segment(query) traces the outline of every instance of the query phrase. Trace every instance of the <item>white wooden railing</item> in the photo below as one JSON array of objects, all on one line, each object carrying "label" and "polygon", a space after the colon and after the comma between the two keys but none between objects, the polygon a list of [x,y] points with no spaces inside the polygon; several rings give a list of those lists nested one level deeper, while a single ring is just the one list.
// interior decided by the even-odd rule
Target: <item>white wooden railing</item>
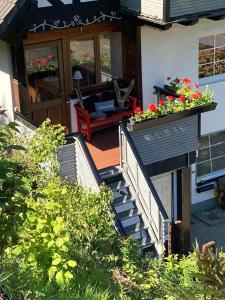
[{"label": "white wooden railing", "polygon": [[67,145],[63,146],[59,148],[57,157],[60,164],[60,176],[68,180],[76,181],[85,189],[90,189],[95,192],[99,191],[101,183],[102,183],[98,172],[91,156],[88,149],[83,137],[79,135],[74,137],[74,143]]},{"label": "white wooden railing", "polygon": [[119,131],[120,133],[121,165],[124,174],[136,196],[136,202],[138,206],[142,213],[142,216],[148,229],[152,239],[155,243],[157,252],[161,252],[160,248],[164,243],[167,230],[168,216],[165,209],[147,172],[134,145],[131,137],[125,125],[121,123]]}]

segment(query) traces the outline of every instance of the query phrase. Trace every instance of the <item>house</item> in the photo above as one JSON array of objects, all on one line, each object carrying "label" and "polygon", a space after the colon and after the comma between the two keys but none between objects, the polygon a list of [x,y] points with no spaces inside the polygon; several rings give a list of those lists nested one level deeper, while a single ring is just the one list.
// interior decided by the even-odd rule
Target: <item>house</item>
[{"label": "house", "polygon": [[[77,101],[71,94],[78,84],[84,94],[90,94],[97,90],[108,89],[113,79],[126,85],[134,77],[136,82],[134,93],[144,108],[157,101],[154,86],[164,86],[167,77],[189,77],[203,88],[207,85],[214,91],[216,101],[218,105],[216,110],[204,114],[201,119],[201,136],[197,159],[193,150],[175,158],[168,156],[161,162],[159,157],[154,168],[143,164],[141,148],[134,156],[138,166],[137,173],[142,175],[144,188],[150,189],[150,201],[155,208],[149,219],[149,207],[143,208],[144,204],[140,198],[140,190],[131,189],[121,192],[121,187],[126,188],[127,181],[118,180],[120,186],[112,183],[112,188],[117,196],[123,194],[131,200],[126,206],[116,205],[122,229],[129,227],[129,233],[136,238],[145,240],[146,247],[152,244],[151,236],[154,235],[156,241],[162,244],[168,233],[167,228],[162,238],[163,224],[172,217],[173,221],[182,219],[186,225],[186,240],[189,245],[191,222],[190,224],[191,211],[196,212],[215,206],[214,190],[217,178],[225,174],[225,131],[223,97],[225,73],[224,65],[225,61],[225,1],[191,0],[151,0],[147,1],[141,0],[130,1],[96,0],[87,1],[83,0],[40,0],[36,1],[20,0],[15,1],[1,0],[0,29],[0,80],[1,84],[0,105],[8,110],[8,118],[12,120],[24,117],[38,126],[47,116],[54,122],[67,126],[68,132],[77,131],[76,115],[73,104]],[[82,162],[93,165],[88,170],[97,176],[93,160],[88,153],[88,158]],[[128,141],[130,137],[125,128],[121,128],[120,135]],[[86,145],[79,140],[81,156],[87,150]],[[109,175],[102,170],[101,176],[105,178]],[[138,198],[139,204],[134,204],[133,198]],[[131,152],[136,153],[137,144]],[[78,167],[82,175],[82,166]],[[134,185],[139,186],[135,179]],[[129,211],[134,215],[130,218]],[[171,204],[166,208],[166,202]],[[140,220],[140,210],[143,214]]]}]

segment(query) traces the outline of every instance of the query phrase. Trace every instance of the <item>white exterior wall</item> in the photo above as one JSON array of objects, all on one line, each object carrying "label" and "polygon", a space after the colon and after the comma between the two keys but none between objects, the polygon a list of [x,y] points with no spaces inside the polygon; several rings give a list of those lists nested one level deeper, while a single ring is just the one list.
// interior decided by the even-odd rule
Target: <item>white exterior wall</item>
[{"label": "white exterior wall", "polygon": [[12,67],[10,51],[10,47],[6,42],[0,41],[0,104],[1,108],[6,109],[8,118],[11,121],[15,120],[14,119],[12,95],[12,84],[11,86],[12,78]]},{"label": "white exterior wall", "polygon": [[[225,20],[217,21],[202,19],[199,23],[192,26],[185,26],[176,24],[170,29],[166,31],[159,31],[147,26],[141,28],[142,67],[143,97],[144,109],[151,103],[156,102],[156,96],[153,95],[153,85],[163,86],[168,76],[175,77],[189,77],[195,82],[199,82],[198,77],[198,48],[199,38],[215,34],[225,33]],[[201,133],[204,134],[221,130],[225,130],[225,76],[219,76],[200,81],[201,88],[204,89],[207,82],[209,87],[214,93],[216,102],[218,103],[216,110],[202,115],[202,124]],[[200,194],[196,193],[195,176],[195,166],[192,166],[193,194],[193,204],[215,197],[213,191],[205,192]]]}]

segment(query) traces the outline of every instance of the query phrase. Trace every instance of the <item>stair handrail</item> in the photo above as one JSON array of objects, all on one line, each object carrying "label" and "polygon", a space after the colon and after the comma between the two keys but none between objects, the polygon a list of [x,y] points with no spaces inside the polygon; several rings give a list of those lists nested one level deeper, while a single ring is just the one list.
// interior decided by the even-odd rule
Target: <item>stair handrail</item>
[{"label": "stair handrail", "polygon": [[[130,135],[125,124],[121,122],[120,127],[120,140],[122,139],[121,134],[123,133],[129,145],[134,157],[136,160],[140,170],[151,193],[154,199],[159,210],[160,216],[161,214],[161,219],[162,223],[166,223],[169,219],[168,215],[155,188],[147,171],[142,161],[138,152]],[[152,226],[151,222],[150,221],[150,226],[157,240],[157,242],[163,242],[165,237],[163,232],[163,236],[159,236],[162,234],[157,235],[157,234]],[[149,221],[148,211],[147,213],[145,206],[143,204],[142,207],[146,217]],[[124,161],[123,153],[123,149],[121,149],[121,161],[122,165]],[[139,189],[140,193],[141,195],[142,193],[137,184],[134,188],[135,189]],[[141,203],[142,204],[142,200],[140,199],[139,199]],[[160,229],[159,227],[159,232],[161,231],[161,227]],[[125,161],[125,164],[127,164],[127,161]],[[126,174],[126,170],[123,169]],[[160,223],[159,226],[160,227]]]}]

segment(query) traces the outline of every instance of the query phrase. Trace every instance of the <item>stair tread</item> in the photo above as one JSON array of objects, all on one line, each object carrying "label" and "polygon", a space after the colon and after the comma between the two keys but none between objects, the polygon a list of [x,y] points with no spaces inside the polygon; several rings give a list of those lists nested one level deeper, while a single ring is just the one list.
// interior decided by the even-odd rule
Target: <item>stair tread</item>
[{"label": "stair tread", "polygon": [[133,208],[128,210],[124,210],[119,212],[117,212],[117,217],[120,219],[122,219],[126,217],[131,217],[137,214],[138,213],[138,209],[135,207]]},{"label": "stair tread", "polygon": [[139,217],[141,217],[141,213],[137,211],[134,215],[125,217],[124,218],[120,218],[120,220],[121,222],[131,219],[135,218],[136,220],[138,217],[138,221],[141,221],[137,223],[143,223],[141,218]]},{"label": "stair tread", "polygon": [[118,213],[123,212],[129,210],[131,210],[135,208],[134,203],[132,201],[128,201],[130,202],[121,203],[118,205],[114,205],[115,211]]},{"label": "stair tread", "polygon": [[125,181],[126,180],[118,180],[120,181],[116,181],[108,184],[109,187],[113,190],[117,191],[128,187],[128,186]]},{"label": "stair tread", "polygon": [[125,195],[121,195],[120,193],[119,197],[114,198],[113,203],[114,207],[121,206],[119,205],[131,202],[134,202],[135,200],[131,194],[129,193]]},{"label": "stair tread", "polygon": [[134,226],[136,225],[137,227],[142,225],[143,222],[142,221],[140,217],[140,215],[136,215],[132,217],[127,217],[123,220],[120,220],[121,223],[124,229],[128,228],[126,227]]},{"label": "stair tread", "polygon": [[131,236],[137,234],[135,233],[139,233],[143,232],[142,235],[142,236],[146,237],[144,236],[147,236],[146,229],[147,231],[147,227],[142,224],[142,227],[137,229],[135,229],[131,231],[127,234],[129,234],[129,236],[133,237]]}]

